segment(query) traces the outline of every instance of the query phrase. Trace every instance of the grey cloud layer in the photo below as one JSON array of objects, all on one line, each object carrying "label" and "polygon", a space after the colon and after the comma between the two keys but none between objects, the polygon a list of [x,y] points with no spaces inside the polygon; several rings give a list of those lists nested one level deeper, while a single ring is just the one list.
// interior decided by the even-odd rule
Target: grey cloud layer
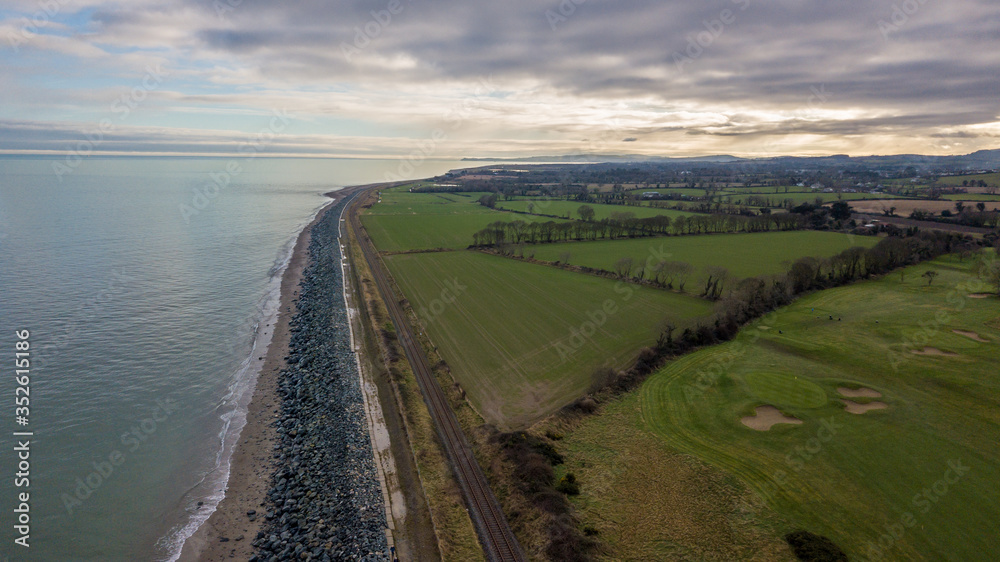
[{"label": "grey cloud layer", "polygon": [[[696,1],[518,0],[473,3],[450,0],[301,1],[285,3],[260,0],[171,0],[153,8],[123,4],[94,12],[87,33],[98,44],[162,46],[209,60],[233,60],[237,66],[254,70],[252,78],[272,89],[282,87],[320,90],[338,85],[405,92],[407,88],[470,82],[489,75],[502,96],[544,91],[551,98],[615,101],[619,99],[665,115],[692,110],[725,114],[719,124],[677,124],[676,120],[627,125],[619,138],[670,133],[719,136],[782,134],[853,135],[873,132],[957,139],[988,137],[990,132],[939,130],[1000,121],[1000,3],[992,0],[711,0]],[[570,111],[546,124],[552,131],[575,129]],[[387,24],[384,18],[389,7],[398,7]],[[343,45],[356,46],[357,50],[344,57]],[[509,130],[524,129],[524,122],[516,122]]]},{"label": "grey cloud layer", "polygon": [[[491,74],[497,81],[531,79],[563,91],[585,96],[653,96],[666,105],[689,100],[753,104],[758,107],[785,107],[807,103],[812,86],[825,85],[829,107],[873,106],[902,115],[931,111],[943,125],[951,124],[948,106],[962,112],[977,111],[994,118],[1000,110],[996,94],[1000,87],[1000,3],[969,0],[848,1],[795,1],[717,0],[705,2],[603,1],[587,0],[553,30],[546,13],[559,14],[560,3],[519,0],[473,4],[458,1],[400,2],[401,10],[371,38],[354,62],[344,58],[340,46],[353,43],[357,30],[376,29],[371,11],[385,10],[389,2],[334,2],[310,1],[280,4],[246,1],[221,18],[209,17],[190,33],[206,47],[238,56],[257,65],[269,77],[307,81],[366,81],[370,83],[470,79]],[[412,68],[380,69],[363,55],[413,60]],[[118,25],[115,18],[104,19],[106,27]],[[691,59],[678,68],[677,55]]]}]

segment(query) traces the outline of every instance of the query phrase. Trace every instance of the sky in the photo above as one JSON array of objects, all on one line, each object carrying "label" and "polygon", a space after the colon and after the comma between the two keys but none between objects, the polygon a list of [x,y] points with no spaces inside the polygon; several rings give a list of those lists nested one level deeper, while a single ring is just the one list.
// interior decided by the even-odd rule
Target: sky
[{"label": "sky", "polygon": [[300,0],[287,3],[257,0],[0,0],[0,153],[105,154],[254,154],[377,158],[416,155],[427,158],[506,157],[589,153],[682,156],[725,154],[741,156],[852,154],[962,154],[1000,147],[1000,3],[995,0],[659,0],[504,0],[500,3],[447,0]]}]

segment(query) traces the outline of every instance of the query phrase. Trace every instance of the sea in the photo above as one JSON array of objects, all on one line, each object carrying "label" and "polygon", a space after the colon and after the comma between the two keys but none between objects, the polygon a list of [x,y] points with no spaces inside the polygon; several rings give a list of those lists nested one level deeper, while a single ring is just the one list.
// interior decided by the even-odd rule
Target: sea
[{"label": "sea", "polygon": [[264,355],[270,333],[259,330],[275,317],[281,277],[298,234],[328,200],[323,194],[344,186],[384,181],[388,174],[427,177],[457,168],[485,165],[445,160],[425,160],[418,165],[392,160],[275,158],[78,157],[2,156],[0,160],[0,560],[75,561],[175,561],[185,540],[207,519],[223,496],[231,457],[257,377],[255,357]]}]

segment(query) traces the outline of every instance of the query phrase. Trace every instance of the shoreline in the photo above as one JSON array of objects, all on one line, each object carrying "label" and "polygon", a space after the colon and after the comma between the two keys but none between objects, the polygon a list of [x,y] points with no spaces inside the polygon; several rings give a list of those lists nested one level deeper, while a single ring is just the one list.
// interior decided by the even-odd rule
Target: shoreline
[{"label": "shoreline", "polygon": [[230,470],[224,497],[209,518],[184,542],[178,560],[183,562],[249,559],[254,554],[253,539],[265,524],[266,501],[275,462],[273,456],[278,434],[274,425],[281,407],[281,399],[278,391],[279,377],[286,364],[291,335],[290,322],[296,311],[299,286],[309,262],[309,247],[314,226],[344,198],[368,186],[351,186],[324,194],[330,198],[299,233],[280,283],[279,312],[246,415],[246,421],[230,461]]}]

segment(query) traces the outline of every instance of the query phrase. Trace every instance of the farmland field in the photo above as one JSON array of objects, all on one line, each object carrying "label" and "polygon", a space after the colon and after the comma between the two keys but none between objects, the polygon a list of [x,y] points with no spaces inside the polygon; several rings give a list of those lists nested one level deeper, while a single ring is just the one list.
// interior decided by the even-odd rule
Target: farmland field
[{"label": "farmland field", "polygon": [[484,193],[410,193],[404,186],[383,191],[381,201],[365,211],[361,216],[361,220],[379,251],[397,252],[415,250],[446,249],[464,249],[473,242],[473,234],[493,222],[521,220],[528,222],[544,222],[561,219],[528,215],[519,215],[493,210],[479,204],[478,200]]},{"label": "farmland field", "polygon": [[361,220],[379,251],[396,251],[441,249],[462,249],[472,244],[474,233],[497,221],[511,222],[517,220],[532,222],[562,221],[558,219],[529,215],[516,215],[486,209],[486,212],[476,212],[460,214],[412,214],[361,215]]},{"label": "farmland field", "polygon": [[492,211],[477,202],[482,193],[411,193],[401,188],[395,188],[382,191],[382,202],[365,211],[364,215],[430,215],[453,214],[476,214],[488,213]]},{"label": "farmland field", "polygon": [[[913,211],[918,209],[938,213],[944,210],[955,211],[955,201],[949,200],[893,200],[891,201],[876,201],[852,202],[851,207],[855,212],[881,214],[884,209],[895,207],[896,215],[906,217]],[[995,207],[1000,206],[1000,203],[986,203],[987,210],[991,210]],[[965,205],[974,208],[975,202]]]},{"label": "farmland field", "polygon": [[1000,203],[1000,194],[974,193],[959,193],[957,194],[951,194],[943,195],[942,198],[953,201],[959,201],[986,202],[989,209],[997,208],[997,203]]},{"label": "farmland field", "polygon": [[830,193],[814,192],[782,193],[768,193],[739,193],[723,197],[726,201],[735,204],[744,204],[749,196],[769,198],[774,204],[780,205],[785,199],[791,199],[794,205],[805,203],[814,203],[817,198],[822,199],[823,203],[831,203],[840,200],[849,201],[879,199],[891,199],[897,197],[891,194],[851,193]]},{"label": "farmland field", "polygon": [[684,326],[688,320],[711,313],[712,303],[691,297],[468,251],[389,255],[385,263],[419,317],[421,324],[451,368],[452,374],[467,392],[470,401],[487,421],[505,427],[520,427],[551,413],[583,394],[588,389],[593,371],[601,365],[623,368],[635,357],[641,347],[654,342],[666,317]]},{"label": "farmland field", "polygon": [[[624,191],[657,191],[667,189],[688,189],[686,181],[680,183],[640,184],[627,183],[619,184]],[[596,189],[602,192],[613,192],[615,184],[604,184],[590,183],[586,186],[588,190]],[[655,185],[659,185],[664,187],[655,187]]]},{"label": "farmland field", "polygon": [[660,260],[688,262],[698,270],[711,265],[724,265],[734,276],[743,277],[784,272],[786,263],[805,256],[826,257],[834,255],[852,246],[874,247],[879,238],[817,231],[795,231],[742,234],[729,234],[641,238],[625,240],[563,243],[539,245],[525,249],[526,253],[534,252],[535,259],[553,262],[563,260],[568,251],[570,264],[609,270],[613,270],[616,261],[624,257],[632,257],[636,265],[649,262],[651,266]]},{"label": "farmland field", "polygon": [[961,187],[963,181],[983,181],[991,186],[996,186],[1000,185],[1000,173],[989,173],[987,174],[979,174],[960,176],[954,176],[942,177],[937,180],[937,184],[947,186]]},{"label": "farmland field", "polygon": [[[584,203],[571,201],[551,200],[516,200],[514,201],[497,201],[497,208],[505,209],[527,213],[529,205],[534,205],[531,212],[535,213],[563,217],[568,216],[573,219],[580,219],[577,211]],[[668,216],[672,218],[680,216],[689,216],[693,213],[643,206],[610,205],[587,203],[595,212],[595,221],[610,217],[612,213],[632,213],[638,218],[645,218],[657,216]]]},{"label": "farmland field", "polygon": [[785,186],[767,186],[743,187],[731,188],[730,191],[742,194],[774,194],[776,190],[782,193],[786,192],[791,193],[813,193],[815,190],[808,186],[789,185]]},{"label": "farmland field", "polygon": [[[743,330],[734,341],[686,355],[650,377],[639,391],[609,405],[607,411],[586,421],[559,445],[583,489],[576,502],[584,524],[593,525],[616,548],[615,538],[629,528],[644,529],[622,539],[623,550],[687,556],[683,534],[660,521],[677,516],[666,502],[644,510],[637,507],[634,462],[642,463],[642,483],[663,482],[668,491],[650,491],[665,502],[670,501],[669,483],[695,470],[681,466],[675,455],[689,454],[732,475],[755,492],[785,522],[777,527],[780,532],[803,529],[832,538],[853,559],[918,560],[994,560],[1000,500],[996,479],[1000,469],[1000,380],[994,364],[1000,348],[1000,300],[966,296],[986,289],[969,272],[969,264],[947,256],[885,278],[812,294]],[[753,430],[740,421],[765,404],[802,423],[776,425],[768,431]],[[653,434],[669,449],[635,445]],[[857,415],[844,409],[865,404],[885,407]],[[608,439],[609,422],[622,429],[623,440]],[[688,527],[706,526],[706,517],[687,516]],[[940,274],[931,286],[920,275],[931,268]],[[855,406],[842,402],[854,393],[868,396],[851,398]],[[749,558],[742,550],[731,559]]]},{"label": "farmland field", "polygon": [[[653,192],[670,195],[685,196],[693,198],[707,196],[708,190],[701,188],[688,188],[641,188],[630,192],[640,197],[642,193],[649,192]],[[734,190],[730,188],[717,191],[717,193],[732,193]]]}]

